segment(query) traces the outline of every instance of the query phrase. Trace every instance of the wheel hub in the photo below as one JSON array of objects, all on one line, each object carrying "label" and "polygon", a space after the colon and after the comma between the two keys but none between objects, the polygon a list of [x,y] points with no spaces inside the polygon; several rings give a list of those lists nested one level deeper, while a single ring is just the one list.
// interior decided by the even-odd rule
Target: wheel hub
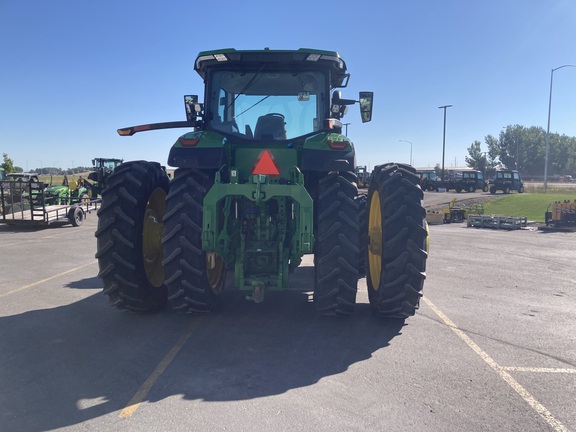
[{"label": "wheel hub", "polygon": [[151,284],[155,287],[159,287],[163,285],[164,281],[163,256],[162,237],[163,225],[163,218],[166,207],[166,195],[164,189],[158,188],[151,193],[146,209],[143,222],[142,251],[146,276]]},{"label": "wheel hub", "polygon": [[382,222],[381,205],[379,195],[377,191],[374,191],[371,197],[370,203],[368,225],[368,270],[369,268],[368,276],[369,276],[374,290],[378,290],[380,283],[380,276],[382,268]]}]

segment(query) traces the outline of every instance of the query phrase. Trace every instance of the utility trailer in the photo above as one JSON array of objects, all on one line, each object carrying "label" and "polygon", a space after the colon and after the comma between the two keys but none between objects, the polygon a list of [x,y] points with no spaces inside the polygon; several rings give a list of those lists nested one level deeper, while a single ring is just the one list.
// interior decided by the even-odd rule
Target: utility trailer
[{"label": "utility trailer", "polygon": [[46,185],[41,182],[17,182],[0,180],[0,223],[11,225],[46,226],[57,223],[62,224],[70,223],[74,226],[80,226],[88,213],[98,208],[101,199],[84,200],[78,203],[66,205],[47,205],[45,194]]}]

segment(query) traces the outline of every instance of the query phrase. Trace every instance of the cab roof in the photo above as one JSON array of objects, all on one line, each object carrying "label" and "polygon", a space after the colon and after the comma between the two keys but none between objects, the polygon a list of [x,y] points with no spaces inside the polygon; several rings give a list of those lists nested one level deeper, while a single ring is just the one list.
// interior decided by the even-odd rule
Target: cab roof
[{"label": "cab roof", "polygon": [[332,73],[332,87],[342,87],[348,75],[345,62],[337,52],[332,51],[304,48],[296,50],[272,50],[268,48],[261,50],[237,50],[233,48],[215,50],[199,52],[195,62],[195,69],[201,77],[205,80],[207,70],[211,68],[238,68],[242,65],[248,66],[252,69],[259,69],[266,64],[272,65],[277,68],[300,66],[308,68],[313,64],[320,68],[330,69]]}]

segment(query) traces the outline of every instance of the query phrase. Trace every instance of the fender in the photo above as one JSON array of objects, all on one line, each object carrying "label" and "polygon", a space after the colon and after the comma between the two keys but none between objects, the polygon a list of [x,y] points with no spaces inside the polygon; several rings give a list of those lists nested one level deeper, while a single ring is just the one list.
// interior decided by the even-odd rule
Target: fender
[{"label": "fender", "polygon": [[355,171],[356,162],[354,145],[348,138],[340,134],[334,133],[321,133],[307,139],[302,149],[301,163],[302,171]]}]

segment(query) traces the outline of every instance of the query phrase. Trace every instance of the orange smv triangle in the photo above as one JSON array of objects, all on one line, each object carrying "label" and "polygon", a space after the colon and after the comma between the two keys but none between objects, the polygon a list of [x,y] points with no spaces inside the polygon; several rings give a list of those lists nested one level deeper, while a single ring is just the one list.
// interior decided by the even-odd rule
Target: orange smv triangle
[{"label": "orange smv triangle", "polygon": [[263,150],[260,154],[256,162],[252,171],[252,174],[260,174],[272,176],[278,176],[280,173],[279,169],[275,161],[273,156],[269,150]]}]

